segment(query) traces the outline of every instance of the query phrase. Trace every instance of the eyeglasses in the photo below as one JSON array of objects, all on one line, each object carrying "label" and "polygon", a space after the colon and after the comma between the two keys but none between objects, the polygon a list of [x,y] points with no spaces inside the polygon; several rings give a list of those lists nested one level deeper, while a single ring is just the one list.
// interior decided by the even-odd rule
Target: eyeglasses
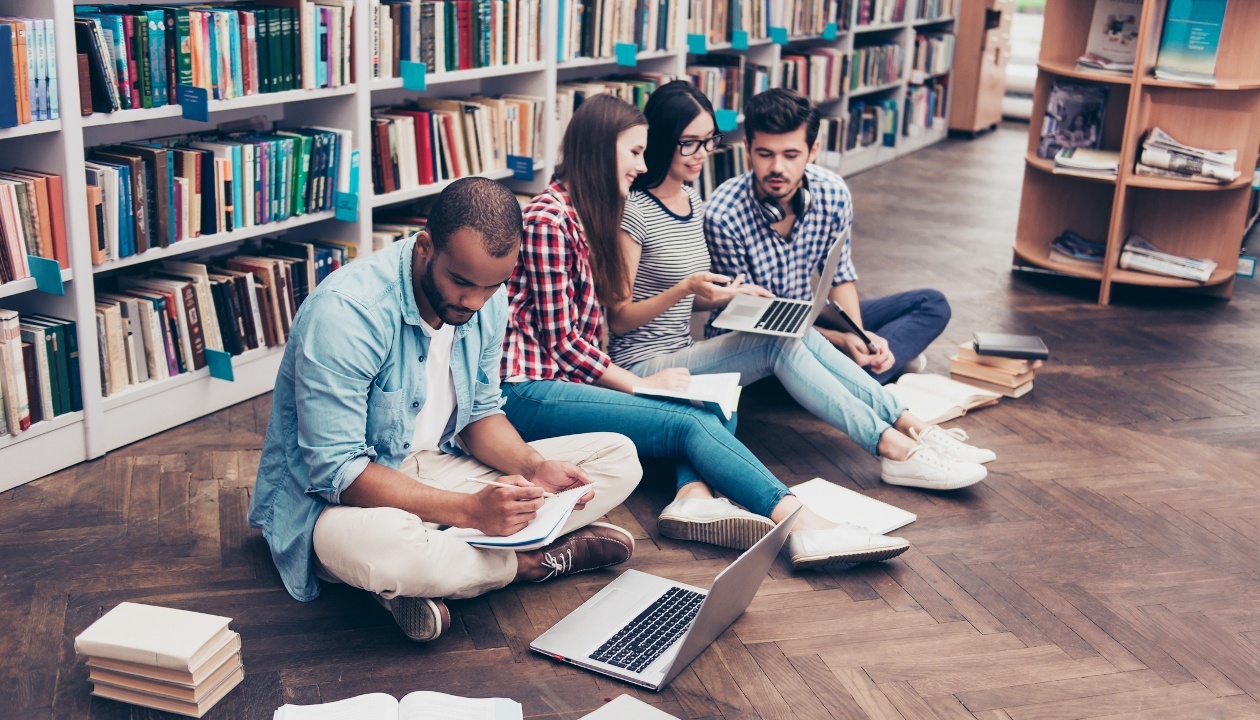
[{"label": "eyeglasses", "polygon": [[681,141],[677,143],[681,155],[686,156],[694,155],[702,147],[708,152],[712,152],[721,142],[724,136],[720,133],[717,133],[707,139],[703,140],[689,140]]}]

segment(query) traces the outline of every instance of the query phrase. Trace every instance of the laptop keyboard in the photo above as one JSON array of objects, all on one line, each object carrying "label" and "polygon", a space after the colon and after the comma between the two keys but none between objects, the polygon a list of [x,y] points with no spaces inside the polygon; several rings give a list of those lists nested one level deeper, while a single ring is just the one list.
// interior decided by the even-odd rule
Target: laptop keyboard
[{"label": "laptop keyboard", "polygon": [[661,655],[689,629],[704,599],[704,594],[676,587],[665,593],[589,656],[593,659],[637,673],[641,672]]},{"label": "laptop keyboard", "polygon": [[812,305],[775,299],[767,308],[755,325],[758,329],[780,332],[791,333],[796,331],[811,309]]}]

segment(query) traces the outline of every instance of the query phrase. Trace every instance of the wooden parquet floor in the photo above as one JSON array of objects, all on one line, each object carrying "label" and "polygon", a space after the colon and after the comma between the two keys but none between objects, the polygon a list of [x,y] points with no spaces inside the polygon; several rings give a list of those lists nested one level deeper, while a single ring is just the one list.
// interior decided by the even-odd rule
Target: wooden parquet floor
[{"label": "wooden parquet floor", "polygon": [[[284,593],[261,538],[244,520],[270,400],[264,396],[0,496],[0,718],[152,719],[163,715],[89,697],[86,668],[74,656],[71,639],[106,609],[126,599],[230,615],[244,640],[245,682],[209,714],[213,718],[264,719],[283,702],[316,703],[379,690],[400,695],[418,689],[518,698],[531,718],[577,718],[619,693],[632,693],[682,718],[761,718],[957,720],[1260,718],[1260,296],[1255,281],[1241,281],[1231,304],[1193,296],[1118,291],[1113,307],[1097,307],[1092,285],[1010,275],[1009,262],[1023,162],[1024,128],[1011,127],[975,141],[947,143],[852,179],[858,216],[855,250],[865,292],[932,286],[947,291],[956,316],[930,357],[934,367],[975,328],[1039,332],[1053,351],[1030,396],[972,414],[957,424],[1000,455],[986,483],[957,493],[925,493],[880,485],[875,462],[842,436],[804,413],[770,383],[749,389],[739,434],[789,485],[819,475],[915,511],[920,519],[902,531],[914,548],[893,562],[794,576],[780,560],[747,613],[662,694],[650,694],[533,656],[527,642],[607,582],[612,574],[589,574],[545,585],[515,587],[452,605],[456,621],[451,633],[429,646],[408,643],[364,593],[331,586],[316,603],[298,604]],[[664,468],[652,465],[643,487],[610,517],[640,538],[633,567],[705,586],[734,554],[660,538],[653,519],[667,499]]]}]

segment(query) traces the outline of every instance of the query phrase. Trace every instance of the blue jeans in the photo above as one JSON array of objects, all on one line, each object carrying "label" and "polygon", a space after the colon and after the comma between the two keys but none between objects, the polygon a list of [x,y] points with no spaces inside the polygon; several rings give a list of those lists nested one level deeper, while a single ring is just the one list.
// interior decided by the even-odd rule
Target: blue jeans
[{"label": "blue jeans", "polygon": [[951,317],[950,306],[943,294],[933,289],[919,289],[877,298],[862,300],[860,304],[863,326],[886,339],[895,358],[894,366],[881,374],[870,373],[872,377],[882,385],[898,375],[905,364],[918,356],[943,332]]},{"label": "blue jeans", "polygon": [[[752,512],[767,517],[789,491],[733,434],[733,420],[728,428],[710,411],[667,401],[650,399],[586,384],[561,381],[527,381],[503,384],[504,408],[509,420],[526,441],[579,433],[607,431],[620,433],[630,438],[642,456],[686,459],[701,479],[712,488]],[[679,485],[698,479],[694,475],[684,478],[680,472]]]},{"label": "blue jeans", "polygon": [[878,456],[877,448],[881,436],[902,414],[903,408],[891,394],[815,330],[811,329],[802,340],[750,333],[734,332],[698,342],[683,350],[634,363],[627,368],[638,375],[647,376],[669,368],[684,367],[697,374],[736,372],[741,374],[741,383],[746,385],[771,375],[777,376],[789,394],[809,412],[848,435],[873,456]]}]

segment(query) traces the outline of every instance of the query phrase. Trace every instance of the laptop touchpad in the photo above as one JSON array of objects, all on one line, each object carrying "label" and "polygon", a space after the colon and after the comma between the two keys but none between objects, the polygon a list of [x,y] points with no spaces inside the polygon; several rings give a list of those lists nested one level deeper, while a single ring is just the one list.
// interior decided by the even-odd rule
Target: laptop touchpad
[{"label": "laptop touchpad", "polygon": [[616,619],[633,617],[632,613],[640,608],[646,599],[644,595],[636,592],[613,588],[608,592],[584,609],[587,613],[598,613],[598,617]]},{"label": "laptop touchpad", "polygon": [[728,312],[731,316],[739,318],[755,318],[763,312],[765,308],[758,304],[733,303],[728,307]]}]

